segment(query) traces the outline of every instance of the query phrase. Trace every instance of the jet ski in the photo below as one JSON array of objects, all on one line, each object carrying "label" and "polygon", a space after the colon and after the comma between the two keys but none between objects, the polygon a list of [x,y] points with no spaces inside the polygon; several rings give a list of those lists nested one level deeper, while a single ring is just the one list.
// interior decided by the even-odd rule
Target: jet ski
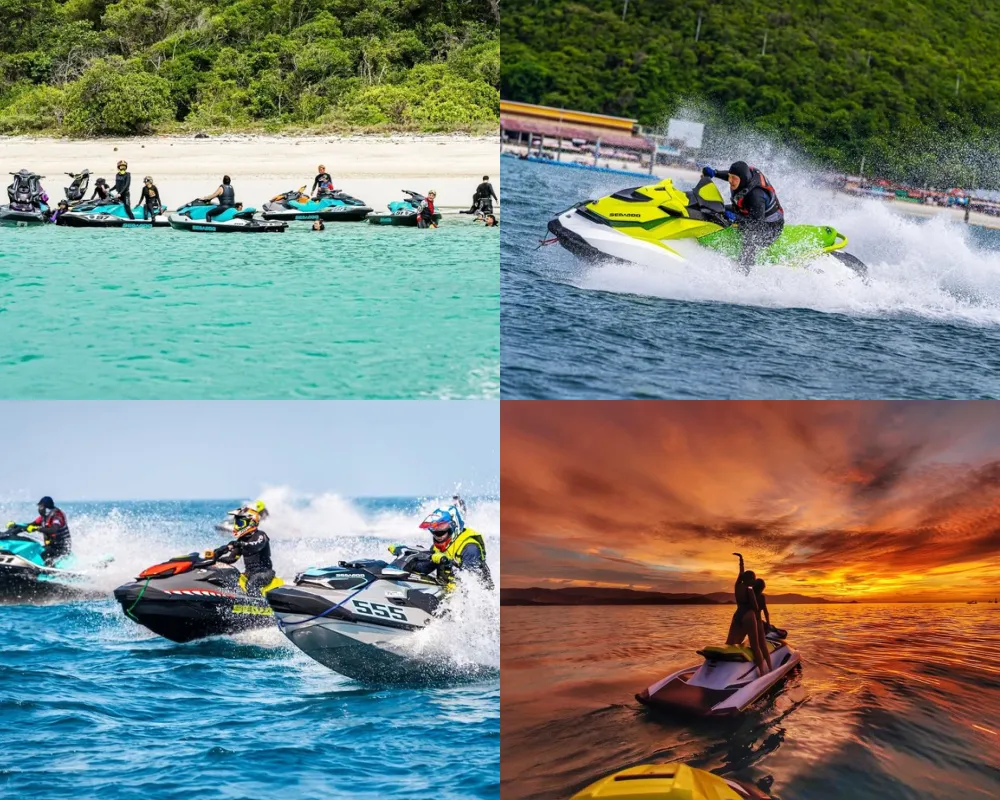
[{"label": "jet ski", "polygon": [[255,218],[256,209],[252,207],[243,209],[231,208],[225,210],[210,220],[205,219],[208,211],[217,206],[213,203],[200,200],[194,200],[184,205],[168,217],[169,223],[174,229],[198,232],[239,233],[253,233],[284,232],[288,226],[286,222],[271,220],[260,220]]},{"label": "jet ski", "polygon": [[85,169],[78,173],[69,172],[65,174],[71,178],[70,186],[64,188],[65,197],[72,209],[75,205],[84,201],[89,187],[90,177],[92,173],[89,170]]},{"label": "jet ski", "polygon": [[44,547],[41,534],[25,531],[26,526],[13,524],[0,534],[0,602],[7,602],[44,597],[73,595],[77,590],[72,585],[72,579],[80,577],[79,573],[64,569],[46,565],[42,556]]},{"label": "jet ski", "polygon": [[[410,226],[417,227],[417,215],[420,205],[426,199],[422,194],[407,190],[402,190],[406,196],[404,200],[389,202],[387,214],[376,212],[368,214],[367,219],[369,223],[379,225]],[[433,216],[435,222],[441,221],[441,213],[436,212]]]},{"label": "jet ski", "polygon": [[276,196],[269,202],[264,205],[262,216],[265,220],[301,220],[346,221],[355,222],[364,220],[373,209],[360,200],[340,191],[322,191],[313,199],[304,193],[305,186],[297,190],[292,190]]},{"label": "jet ski", "polygon": [[9,200],[9,204],[0,206],[0,224],[18,226],[44,224],[47,220],[50,211],[47,201],[47,197],[39,181],[44,177],[22,168],[18,173],[9,173],[15,178],[7,190]]},{"label": "jet ski", "polygon": [[[424,659],[406,649],[414,634],[428,625],[443,611],[444,587],[432,578],[412,571],[417,561],[428,556],[425,552],[402,545],[393,545],[390,549],[396,557],[391,563],[380,560],[341,561],[337,567],[311,568],[295,577],[294,584],[273,590],[266,595],[280,629],[292,643],[318,662],[343,675],[366,683],[385,684],[418,683],[456,678],[456,667],[439,659]],[[476,677],[463,669],[461,677]]]},{"label": "jet ski", "polygon": [[570,800],[601,800],[605,798],[617,800],[772,800],[772,796],[750,783],[724,777],[680,763],[670,764],[646,764],[623,769],[597,781],[574,795]]},{"label": "jet ski", "polygon": [[137,229],[145,229],[170,226],[166,213],[167,209],[163,208],[151,219],[143,219],[143,206],[140,204],[133,209],[134,220],[129,218],[123,205],[112,196],[105,200],[95,199],[79,202],[58,217],[57,224],[62,226]]},{"label": "jet ski", "polygon": [[[677,249],[678,240],[692,240],[735,261],[739,258],[741,243],[739,227],[725,218],[725,203],[717,186],[708,178],[704,177],[687,193],[674,186],[672,180],[666,179],[654,185],[625,189],[600,199],[578,203],[548,222],[548,230],[563,247],[584,260],[617,260],[651,266],[686,263],[687,259]],[[844,250],[848,239],[832,227],[797,224],[785,226],[781,235],[773,244],[758,253],[757,263],[802,267],[827,254],[866,281],[868,272],[867,266]]]},{"label": "jet ski", "polygon": [[182,643],[209,636],[235,634],[246,630],[273,626],[273,614],[264,596],[285,582],[277,577],[263,589],[261,596],[248,594],[245,589],[245,578],[236,567],[218,563],[197,553],[190,553],[147,568],[134,581],[115,588],[114,595],[127,616],[157,634],[173,641]]},{"label": "jet ski", "polygon": [[636,699],[645,706],[698,716],[733,715],[739,713],[776,686],[800,661],[800,655],[791,649],[785,640],[787,631],[771,627],[765,635],[773,669],[761,678],[754,663],[750,646],[708,646],[696,652],[704,658],[703,664],[686,668],[667,676],[636,695]]}]

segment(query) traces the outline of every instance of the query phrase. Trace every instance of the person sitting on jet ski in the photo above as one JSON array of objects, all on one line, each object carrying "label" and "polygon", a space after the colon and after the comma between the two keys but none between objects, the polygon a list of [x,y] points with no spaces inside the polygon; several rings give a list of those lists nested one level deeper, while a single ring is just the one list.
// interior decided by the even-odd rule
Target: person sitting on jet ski
[{"label": "person sitting on jet ski", "polygon": [[318,165],[318,173],[314,180],[311,192],[314,197],[324,193],[332,193],[334,189],[332,178],[326,170],[325,165]]},{"label": "person sitting on jet ski", "polygon": [[134,215],[131,207],[130,196],[130,190],[131,178],[126,161],[120,160],[117,165],[118,171],[115,177],[115,182],[114,189],[118,200],[123,206],[129,219],[134,219]]},{"label": "person sitting on jet ski", "polygon": [[56,507],[52,498],[48,496],[44,496],[38,501],[37,508],[39,515],[33,522],[27,525],[19,525],[13,522],[8,523],[7,533],[25,531],[30,533],[37,531],[43,534],[43,549],[42,556],[46,566],[52,566],[59,560],[70,554],[72,547],[70,533],[64,512]]},{"label": "person sitting on jet ski", "polygon": [[109,189],[106,180],[103,178],[97,178],[95,183],[94,190],[90,199],[92,200],[98,198],[101,200],[107,200],[109,193]]},{"label": "person sitting on jet ski", "polygon": [[205,219],[207,221],[220,214],[227,209],[236,207],[235,195],[230,176],[226,175],[222,178],[222,183],[215,192],[208,196],[203,198],[198,198],[204,202],[209,202],[214,199],[218,198],[218,205],[207,212]]},{"label": "person sitting on jet ski", "polygon": [[732,163],[728,171],[718,171],[706,165],[701,172],[706,177],[728,180],[731,191],[732,206],[727,207],[726,216],[739,226],[742,240],[740,264],[747,274],[753,266],[758,252],[772,244],[780,235],[784,226],[784,213],[776,192],[761,172],[742,161]]},{"label": "person sitting on jet ski", "polygon": [[233,530],[234,541],[214,550],[205,551],[204,558],[232,565],[242,557],[244,561],[244,573],[240,578],[240,586],[249,594],[260,596],[262,592],[275,578],[270,547],[269,538],[266,533],[259,529],[260,520],[267,514],[262,502],[258,502],[254,507],[244,507],[229,513],[234,517]]},{"label": "person sitting on jet ski", "polygon": [[759,619],[760,610],[753,587],[756,576],[752,570],[745,570],[743,556],[738,553],[734,553],[739,559],[739,573],[735,583],[734,592],[737,607],[732,619],[726,643],[729,646],[741,644],[745,638],[749,637],[753,657],[760,676],[766,675],[765,665],[766,661],[763,649],[766,645],[760,634]]},{"label": "person sitting on jet ski", "polygon": [[[423,563],[418,562],[413,570],[422,574],[430,574],[436,571],[438,580],[450,592],[456,586],[456,573],[462,572],[475,575],[488,588],[493,589],[492,577],[486,560],[485,543],[481,534],[465,526],[462,513],[457,504],[437,509],[420,524],[421,529],[430,530],[433,538],[433,544],[428,560]],[[464,502],[457,498],[463,506]]]}]

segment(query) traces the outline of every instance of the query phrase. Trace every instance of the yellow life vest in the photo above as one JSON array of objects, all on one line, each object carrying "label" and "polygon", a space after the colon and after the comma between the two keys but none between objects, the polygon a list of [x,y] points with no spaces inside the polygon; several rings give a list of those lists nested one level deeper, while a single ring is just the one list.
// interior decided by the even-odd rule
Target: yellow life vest
[{"label": "yellow life vest", "polygon": [[466,528],[459,536],[455,538],[441,554],[441,558],[448,558],[452,563],[448,565],[439,564],[437,571],[439,581],[449,589],[454,588],[454,567],[461,567],[461,554],[467,545],[472,543],[478,546],[481,552],[484,563],[486,559],[485,543],[482,535],[470,528]]}]

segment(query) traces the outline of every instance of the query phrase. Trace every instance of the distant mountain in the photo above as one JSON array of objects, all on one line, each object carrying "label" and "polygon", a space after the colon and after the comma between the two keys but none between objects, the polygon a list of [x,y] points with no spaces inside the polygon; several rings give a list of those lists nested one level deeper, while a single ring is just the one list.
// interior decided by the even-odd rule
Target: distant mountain
[{"label": "distant mountain", "polygon": [[[733,593],[717,592],[708,594],[686,593],[670,593],[591,587],[579,587],[560,589],[549,589],[536,587],[521,589],[501,589],[501,605],[539,606],[544,605],[716,605],[735,603]],[[813,604],[831,602],[822,598],[813,598],[798,594],[780,594],[766,597],[769,605],[788,604]]]}]

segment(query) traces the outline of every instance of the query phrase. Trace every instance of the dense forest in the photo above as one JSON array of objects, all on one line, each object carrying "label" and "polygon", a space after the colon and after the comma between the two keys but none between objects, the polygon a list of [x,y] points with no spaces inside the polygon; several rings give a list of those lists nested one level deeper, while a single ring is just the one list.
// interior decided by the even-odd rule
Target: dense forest
[{"label": "dense forest", "polygon": [[864,157],[867,173],[942,185],[949,182],[996,188],[1000,179],[1000,4],[951,0],[745,0],[504,0],[501,28],[503,55],[500,92],[503,98],[638,118],[644,126],[658,126],[680,107],[701,106],[710,135],[747,125],[795,146],[823,164],[855,173]]},{"label": "dense forest", "polygon": [[499,0],[116,0],[0,0],[0,133],[44,133],[77,136],[122,135],[176,130],[265,129],[468,131],[495,130],[498,121],[500,54],[498,35]]}]

